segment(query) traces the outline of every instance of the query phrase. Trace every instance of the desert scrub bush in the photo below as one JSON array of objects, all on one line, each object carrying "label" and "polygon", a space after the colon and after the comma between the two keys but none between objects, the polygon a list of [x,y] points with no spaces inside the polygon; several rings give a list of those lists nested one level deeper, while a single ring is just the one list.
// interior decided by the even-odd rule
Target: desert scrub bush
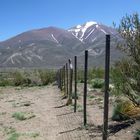
[{"label": "desert scrub bush", "polygon": [[31,84],[31,80],[23,75],[25,74],[18,71],[17,71],[13,73],[13,80],[14,86],[29,86]]},{"label": "desert scrub bush", "polygon": [[[75,99],[75,94],[76,93],[72,92],[72,99]],[[76,98],[77,100],[78,98],[78,92]]]},{"label": "desert scrub bush", "polygon": [[93,79],[89,82],[93,89],[94,88],[103,88],[104,84],[104,80],[103,79],[95,78],[97,79]]},{"label": "desert scrub bush", "polygon": [[120,96],[121,95],[122,97],[123,92],[122,94],[123,88],[123,82],[125,82],[123,78],[119,68],[115,67],[113,68],[111,68],[111,81],[112,81],[114,85],[113,94],[116,96]]},{"label": "desert scrub bush", "polygon": [[140,74],[135,67],[132,66],[133,64],[127,60],[124,60],[117,62],[114,69],[112,70],[111,74],[111,78],[113,82],[114,86],[113,93],[114,94],[117,96],[122,96],[122,95],[126,97],[135,104],[139,106],[140,104],[140,95],[139,97],[140,89],[140,82],[139,77],[140,79]]},{"label": "desert scrub bush", "polygon": [[4,135],[8,135],[8,139],[6,140],[18,140],[19,136],[20,136],[16,131],[16,129],[10,126],[9,127],[5,126],[2,127],[2,128]]},{"label": "desert scrub bush", "polygon": [[[28,79],[26,81],[28,80],[29,82],[26,82],[28,86],[32,87],[31,86],[40,86],[41,84],[40,74],[38,73],[38,70],[33,69],[33,70],[28,70],[28,71],[26,70],[26,71],[25,70],[23,75],[24,75],[25,79]],[[30,80],[30,81],[29,80]]]},{"label": "desert scrub bush", "polygon": [[140,105],[140,19],[138,14],[136,13],[135,13],[131,15],[127,15],[123,17],[120,24],[118,28],[118,30],[121,36],[124,40],[124,44],[122,46],[122,41],[118,46],[125,54],[125,55],[129,56],[126,58],[128,59],[122,60],[116,63],[115,67],[118,71],[118,73],[116,73],[120,76],[119,78],[121,84],[120,86],[118,82],[114,85],[117,85],[118,83],[118,87],[116,88],[118,93],[120,92],[121,93],[125,96],[127,96],[129,100],[131,100],[134,104],[139,105]]},{"label": "desert scrub bush", "polygon": [[30,132],[26,133],[18,133],[21,140],[22,139],[31,139],[34,138],[32,139],[39,137],[40,134],[36,132]]},{"label": "desert scrub bush", "polygon": [[9,140],[18,140],[20,136],[20,134],[18,133],[12,133],[8,139]]},{"label": "desert scrub bush", "polygon": [[119,101],[115,103],[113,111],[112,120],[115,121],[121,121],[126,120],[131,118],[131,114],[129,114],[130,111],[134,109],[134,107],[135,107],[133,103],[129,101],[117,100]]},{"label": "desert scrub bush", "polygon": [[77,110],[78,112],[82,112],[83,110],[82,105],[78,104],[77,105]]},{"label": "desert scrub bush", "polygon": [[99,67],[100,68],[90,68],[88,71],[88,79],[91,80],[95,78],[98,78],[103,79],[104,77],[104,69]]},{"label": "desert scrub bush", "polygon": [[20,133],[15,131],[15,132],[10,133],[9,135],[10,135],[8,139],[9,140],[14,140],[25,139],[29,139],[32,138],[30,139],[35,138],[39,136],[39,133],[33,133],[35,132],[29,133]]},{"label": "desert scrub bush", "polygon": [[56,79],[56,72],[52,70],[39,70],[38,73],[39,71],[40,80],[41,78],[42,85],[47,85],[54,82]]},{"label": "desert scrub bush", "polygon": [[5,134],[7,134],[8,135],[16,132],[16,129],[10,126],[11,127],[5,127],[5,125],[3,129],[5,130],[3,130]]},{"label": "desert scrub bush", "polygon": [[35,138],[39,136],[41,134],[37,133],[31,133],[27,135],[30,135],[28,136]]},{"label": "desert scrub bush", "polygon": [[19,70],[14,70],[10,72],[11,71],[1,72],[0,75],[0,86],[19,86],[23,87],[30,86],[28,87],[35,86],[40,86],[49,84],[55,81],[56,79],[56,74],[55,70],[42,70],[44,69],[37,70],[39,69],[33,70],[25,70],[17,69]]},{"label": "desert scrub bush", "polygon": [[11,82],[9,80],[5,79],[1,79],[0,82],[0,86],[10,86],[11,84]]},{"label": "desert scrub bush", "polygon": [[84,71],[80,69],[78,69],[77,72],[77,77],[78,83],[83,83],[84,81]]},{"label": "desert scrub bush", "polygon": [[[82,112],[83,110],[82,105],[78,104],[77,103],[77,107],[76,107],[78,112]],[[71,104],[70,108],[71,108],[72,111],[74,107],[74,104]]]},{"label": "desert scrub bush", "polygon": [[30,119],[36,116],[31,112],[27,113],[28,112],[16,112],[14,113],[13,113],[12,117],[18,120],[22,120],[21,121],[23,120]]},{"label": "desert scrub bush", "polygon": [[134,135],[134,139],[136,140],[140,140],[140,129],[137,129]]},{"label": "desert scrub bush", "polygon": [[91,99],[95,98],[95,96],[93,95],[88,95],[88,98]]},{"label": "desert scrub bush", "polygon": [[13,82],[15,86],[19,86],[23,84],[24,80],[24,79],[21,73],[17,71],[13,73]]},{"label": "desert scrub bush", "polygon": [[[89,81],[95,78],[102,78],[100,79],[104,78],[104,69],[100,68],[90,68],[88,71],[88,79]],[[84,81],[84,70],[80,69],[78,69],[77,78],[79,83],[83,83]]]},{"label": "desert scrub bush", "polygon": [[0,72],[0,86],[8,86],[12,85],[11,76],[11,72]]}]

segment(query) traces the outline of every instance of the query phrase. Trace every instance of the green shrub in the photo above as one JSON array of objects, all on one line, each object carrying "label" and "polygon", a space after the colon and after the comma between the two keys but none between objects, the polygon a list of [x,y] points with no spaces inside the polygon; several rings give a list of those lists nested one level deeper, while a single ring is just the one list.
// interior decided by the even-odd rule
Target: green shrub
[{"label": "green shrub", "polygon": [[[121,36],[124,40],[124,45],[121,41],[120,44],[119,43],[117,47],[120,48],[121,51],[126,54],[123,56],[129,56],[124,58],[126,59],[118,60],[120,61],[116,62],[115,67],[117,70],[117,75],[119,75],[118,79],[117,79],[117,83],[115,83],[115,87],[117,92],[122,94],[125,96],[136,105],[139,106],[140,104],[140,19],[138,13],[132,13],[134,14],[124,16],[121,20],[120,25],[117,27],[119,32]],[[120,82],[118,81],[119,79],[120,81]],[[116,78],[118,77],[114,77]]]},{"label": "green shrub", "polygon": [[10,137],[9,136],[8,140],[18,140],[18,139],[20,136],[20,134],[18,133],[12,133]]},{"label": "green shrub", "polygon": [[26,120],[25,114],[22,112],[16,112],[11,116],[17,119],[18,120]]},{"label": "green shrub", "polygon": [[1,79],[0,82],[0,86],[7,86],[11,85],[11,82],[9,80],[5,79]]},{"label": "green shrub", "polygon": [[38,137],[40,134],[38,133],[33,133],[35,132],[29,133],[17,133],[16,131],[8,134],[10,134],[10,135],[8,139],[9,140],[19,140],[20,138],[23,139],[23,138],[25,139],[29,139],[32,138],[30,139],[34,138],[33,139]]},{"label": "green shrub", "polygon": [[114,121],[121,121],[126,120],[130,118],[130,115],[129,117],[127,113],[133,109],[134,107],[134,105],[129,101],[123,101],[119,100],[118,103],[115,104],[113,112],[112,119]]},{"label": "green shrub", "polygon": [[12,134],[16,132],[16,129],[10,126],[11,127],[4,127],[4,133],[8,134],[6,135]]},{"label": "green shrub", "polygon": [[94,88],[103,88],[104,84],[104,80],[103,79],[95,78],[97,79],[92,79],[90,82],[90,83],[93,89]]},{"label": "green shrub", "polygon": [[140,140],[140,129],[137,129],[134,135],[135,140]]},{"label": "green shrub", "polygon": [[118,62],[117,62],[114,69],[112,70],[111,74],[111,78],[114,85],[113,93],[118,96],[122,96],[122,95],[126,97],[135,104],[138,105],[140,105],[140,98],[139,94],[140,92],[140,82],[139,77],[140,79],[140,74],[135,67],[132,66],[134,68],[129,68],[134,64],[131,63],[127,60],[123,60]]},{"label": "green shrub", "polygon": [[[82,105],[78,104],[77,103],[77,107],[76,107],[78,112],[82,112],[83,110]],[[70,108],[73,110],[74,106],[74,104],[71,104]]]},{"label": "green shrub", "polygon": [[56,73],[54,70],[43,70],[45,69],[37,70],[23,70],[19,69],[21,70],[13,70],[4,72],[0,72],[0,86],[24,86],[22,87],[27,86],[38,86],[47,85],[55,81]]},{"label": "green shrub", "polygon": [[82,105],[78,104],[77,105],[77,110],[78,112],[82,112],[83,110]]},{"label": "green shrub", "polygon": [[22,76],[19,72],[16,72],[12,75],[14,75],[14,85],[17,86],[22,85],[23,81],[24,80]]},{"label": "green shrub", "polygon": [[[75,93],[73,91],[72,95],[72,99],[75,99]],[[78,95],[77,93],[76,99],[78,99]]]},{"label": "green shrub", "polygon": [[111,81],[113,82],[114,88],[112,91],[112,93],[117,96],[118,96],[122,95],[123,87],[123,80],[122,75],[120,71],[120,69],[116,68],[112,68],[111,71]]},{"label": "green shrub", "polygon": [[78,83],[84,83],[84,79],[80,79],[82,80],[78,80]]},{"label": "green shrub", "polygon": [[[88,80],[90,81],[95,78],[98,78],[103,79],[104,77],[104,69],[100,68],[90,68],[88,71]],[[77,78],[78,76],[78,81],[79,83],[83,83],[84,81],[84,70],[80,69],[78,69]]]},{"label": "green shrub", "polygon": [[31,112],[30,113],[24,112],[16,112],[14,113],[13,113],[12,117],[13,117],[18,120],[22,120],[21,121],[23,120],[30,119],[36,116]]},{"label": "green shrub", "polygon": [[39,136],[41,134],[37,133],[31,133],[30,136],[31,137],[35,138]]},{"label": "green shrub", "polygon": [[39,70],[40,80],[41,78],[42,85],[47,85],[54,82],[56,77],[56,72],[51,70]]},{"label": "green shrub", "polygon": [[104,77],[104,69],[102,68],[92,68],[88,70],[88,79],[91,80],[95,78],[98,78],[103,79]]},{"label": "green shrub", "polygon": [[95,96],[93,95],[88,95],[88,98],[91,99],[95,98]]},{"label": "green shrub", "polygon": [[12,85],[13,81],[12,83],[11,76],[11,72],[0,72],[0,86],[8,86]]},{"label": "green shrub", "polygon": [[78,69],[77,75],[78,83],[84,83],[84,71],[80,69]]},{"label": "green shrub", "polygon": [[26,78],[25,80],[23,76],[20,72],[16,71],[13,75],[14,80],[13,81],[15,86],[20,86],[24,84],[25,82],[26,84]]}]

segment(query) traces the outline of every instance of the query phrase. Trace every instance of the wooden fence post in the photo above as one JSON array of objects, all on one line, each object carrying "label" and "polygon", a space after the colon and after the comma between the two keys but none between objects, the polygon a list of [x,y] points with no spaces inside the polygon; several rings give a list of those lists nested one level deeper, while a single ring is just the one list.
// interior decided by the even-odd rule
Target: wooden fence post
[{"label": "wooden fence post", "polygon": [[67,105],[72,104],[72,88],[73,74],[73,68],[72,63],[70,58],[69,61],[69,91],[68,100],[66,104]]},{"label": "wooden fence post", "polygon": [[103,140],[107,140],[108,136],[108,110],[109,96],[109,76],[110,62],[110,35],[106,35],[106,43],[105,58],[105,88],[104,103],[104,118],[103,133]]},{"label": "wooden fence post", "polygon": [[75,99],[74,106],[74,112],[76,112],[77,106],[77,56],[75,56],[74,59],[74,75],[75,81],[74,86],[75,84],[74,90],[75,94],[74,98],[75,96],[74,101]]},{"label": "wooden fence post", "polygon": [[84,126],[86,126],[87,122],[86,110],[86,106],[87,94],[87,80],[88,66],[88,50],[86,50],[85,53],[85,61],[84,74],[84,91],[83,102],[83,106],[84,112],[83,110],[84,115],[83,113],[84,117]]}]

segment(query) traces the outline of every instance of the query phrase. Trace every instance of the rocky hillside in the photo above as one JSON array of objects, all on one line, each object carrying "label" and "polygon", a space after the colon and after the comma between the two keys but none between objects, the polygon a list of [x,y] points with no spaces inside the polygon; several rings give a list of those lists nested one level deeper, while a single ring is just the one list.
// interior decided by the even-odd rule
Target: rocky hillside
[{"label": "rocky hillside", "polygon": [[89,65],[92,66],[103,66],[104,62],[105,41],[105,37],[106,33],[111,35],[111,60],[112,64],[115,60],[118,60],[121,56],[121,52],[116,49],[116,45],[121,39],[116,30],[110,27],[91,21],[86,23],[82,25],[78,25],[67,30],[62,29],[54,27],[51,27],[33,30],[22,33],[14,37],[2,42],[0,42],[0,67],[17,67],[21,68],[26,67],[39,67],[54,68],[59,67],[64,64],[67,60],[68,58],[72,58],[76,55],[77,55],[79,59],[79,65],[83,65],[84,51],[85,50],[89,50]]}]

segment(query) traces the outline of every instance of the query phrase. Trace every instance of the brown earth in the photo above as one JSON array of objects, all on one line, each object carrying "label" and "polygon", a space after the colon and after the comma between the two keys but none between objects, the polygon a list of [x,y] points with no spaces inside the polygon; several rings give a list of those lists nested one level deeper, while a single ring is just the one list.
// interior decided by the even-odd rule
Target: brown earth
[{"label": "brown earth", "polygon": [[[89,91],[87,101],[87,120],[88,124],[87,127],[83,127],[82,98],[82,86],[78,92],[78,96],[79,94],[77,113],[73,113],[73,106],[64,106],[66,102],[66,99],[62,100],[61,98],[62,96],[60,92],[56,86],[48,86],[44,87],[29,87],[31,88],[12,87],[0,88],[0,140],[13,140],[12,137],[14,134],[18,134],[17,140],[72,140],[102,140],[101,126],[103,122],[103,97],[102,93],[98,93],[97,91]],[[138,121],[129,127],[109,136],[109,140],[133,140],[133,133],[136,129],[140,127],[140,122]],[[26,114],[31,115],[24,120],[18,120],[11,116],[16,112],[26,112]],[[112,106],[113,102],[110,102],[110,108],[109,117],[111,117],[112,110]],[[113,123],[110,118],[109,119],[109,123]]]}]

